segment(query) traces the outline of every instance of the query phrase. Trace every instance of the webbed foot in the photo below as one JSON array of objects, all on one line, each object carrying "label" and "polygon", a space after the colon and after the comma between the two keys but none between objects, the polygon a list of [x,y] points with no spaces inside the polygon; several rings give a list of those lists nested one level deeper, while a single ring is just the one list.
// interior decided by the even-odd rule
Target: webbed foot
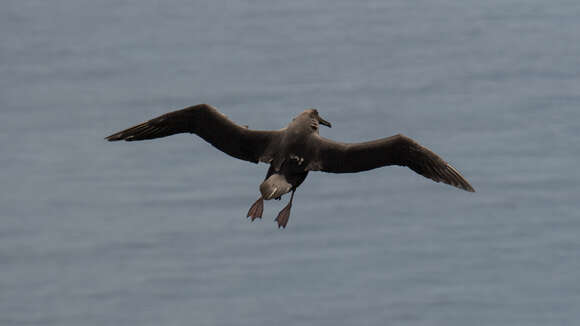
[{"label": "webbed foot", "polygon": [[280,228],[285,228],[288,222],[292,205],[293,198],[295,190],[293,190],[291,194],[291,197],[289,202],[279,213],[275,221],[277,221],[279,229]]},{"label": "webbed foot", "polygon": [[291,208],[291,202],[290,202],[280,211],[275,221],[277,221],[279,229],[280,228],[285,228],[288,222],[290,214]]},{"label": "webbed foot", "polygon": [[249,210],[246,217],[250,217],[252,222],[253,221],[257,218],[262,218],[264,203],[263,197],[260,197],[257,201],[253,203]]}]

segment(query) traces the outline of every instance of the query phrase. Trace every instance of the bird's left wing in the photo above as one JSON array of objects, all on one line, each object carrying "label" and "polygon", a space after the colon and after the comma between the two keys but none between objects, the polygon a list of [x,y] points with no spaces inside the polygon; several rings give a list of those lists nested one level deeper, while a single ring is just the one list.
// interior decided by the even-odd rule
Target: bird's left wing
[{"label": "bird's left wing", "polygon": [[279,141],[282,132],[277,130],[271,131],[263,131],[251,130],[236,124],[212,106],[205,104],[201,104],[168,113],[106,137],[107,141],[117,141],[121,140],[132,141],[160,138],[180,133],[192,133],[196,134],[220,150],[233,157],[256,163],[260,161],[265,162],[270,162],[274,154],[273,150]]},{"label": "bird's left wing", "polygon": [[421,175],[437,182],[442,182],[470,192],[474,192],[473,188],[465,178],[452,166],[426,147],[422,146],[410,138],[401,134],[368,142],[354,143],[345,143],[333,141],[316,135],[311,138],[308,148],[313,158],[308,164],[307,169],[335,173],[348,173],[364,171],[384,166],[393,165],[406,166]]}]

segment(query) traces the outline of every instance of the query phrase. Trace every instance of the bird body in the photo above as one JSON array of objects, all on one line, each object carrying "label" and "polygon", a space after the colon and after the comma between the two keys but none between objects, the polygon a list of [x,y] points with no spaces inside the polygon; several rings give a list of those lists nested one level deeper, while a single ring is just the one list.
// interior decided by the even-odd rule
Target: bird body
[{"label": "bird body", "polygon": [[282,195],[292,191],[290,202],[277,216],[278,227],[286,228],[295,191],[302,183],[310,171],[320,171],[332,173],[354,173],[389,165],[406,166],[418,173],[437,182],[443,182],[467,191],[474,192],[473,188],[457,170],[434,153],[411,139],[401,134],[368,142],[356,143],[348,143],[336,142],[319,136],[319,125],[332,126],[329,122],[320,117],[316,109],[308,109],[297,116],[284,129],[267,131],[252,130],[234,123],[212,106],[205,104],[200,104],[180,110],[168,113],[135,126],[106,137],[110,141],[132,141],[158,138],[180,133],[194,133],[230,156],[255,163],[262,162],[270,164],[266,177],[259,187],[261,196],[251,207],[247,215],[253,220],[262,217],[263,209],[263,200],[280,199]]}]

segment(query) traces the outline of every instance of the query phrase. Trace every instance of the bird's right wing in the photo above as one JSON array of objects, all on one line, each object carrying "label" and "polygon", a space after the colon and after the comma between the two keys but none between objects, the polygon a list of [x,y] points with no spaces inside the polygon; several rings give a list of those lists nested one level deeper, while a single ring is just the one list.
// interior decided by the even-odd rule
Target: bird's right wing
[{"label": "bird's right wing", "polygon": [[212,106],[205,104],[201,104],[168,113],[106,137],[107,141],[117,141],[121,140],[132,141],[160,138],[180,133],[192,133],[196,134],[220,150],[233,157],[256,163],[260,161],[267,162],[272,160],[275,146],[280,140],[281,131],[263,131],[251,130],[236,124]]},{"label": "bird's right wing", "polygon": [[364,171],[384,166],[393,165],[406,166],[421,175],[437,182],[442,182],[470,192],[474,192],[473,188],[465,178],[452,166],[426,147],[422,146],[410,138],[401,134],[368,142],[356,143],[343,143],[330,140],[317,135],[311,138],[311,143],[309,147],[315,158],[309,162],[307,169],[335,173],[347,173]]}]

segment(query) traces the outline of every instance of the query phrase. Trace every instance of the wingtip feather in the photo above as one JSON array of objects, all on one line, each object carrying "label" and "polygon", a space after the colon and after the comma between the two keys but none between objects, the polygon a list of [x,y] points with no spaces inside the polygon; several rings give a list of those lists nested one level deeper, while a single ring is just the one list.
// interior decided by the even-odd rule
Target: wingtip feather
[{"label": "wingtip feather", "polygon": [[116,134],[111,135],[104,138],[106,140],[110,142],[122,140],[122,139],[119,134],[120,133],[116,133]]}]

